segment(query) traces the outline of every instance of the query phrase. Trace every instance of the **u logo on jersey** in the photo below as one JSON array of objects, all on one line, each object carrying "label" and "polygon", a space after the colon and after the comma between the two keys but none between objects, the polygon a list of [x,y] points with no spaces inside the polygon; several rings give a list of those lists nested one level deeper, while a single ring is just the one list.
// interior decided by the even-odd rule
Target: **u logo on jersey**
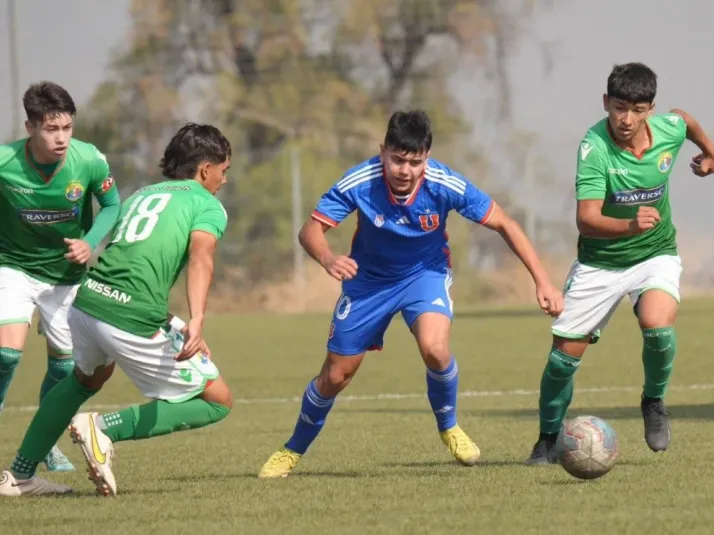
[{"label": "u logo on jersey", "polygon": [[432,231],[438,227],[440,222],[439,218],[439,214],[430,214],[426,215],[419,215],[419,221],[422,229],[427,232]]}]

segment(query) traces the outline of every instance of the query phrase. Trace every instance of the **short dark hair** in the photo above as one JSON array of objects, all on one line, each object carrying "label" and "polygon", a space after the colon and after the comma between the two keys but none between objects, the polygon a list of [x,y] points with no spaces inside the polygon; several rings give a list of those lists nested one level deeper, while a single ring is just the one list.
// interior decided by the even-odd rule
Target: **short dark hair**
[{"label": "short dark hair", "polygon": [[30,122],[37,123],[42,123],[46,118],[66,113],[72,116],[76,115],[76,107],[74,102],[68,91],[57,84],[47,81],[41,81],[41,82],[30,85],[23,95],[23,104],[27,118]]},{"label": "short dark hair", "polygon": [[647,103],[651,104],[655,98],[657,90],[657,77],[653,70],[642,63],[633,62],[615,66],[608,77],[607,86],[607,97],[616,98],[633,104],[642,103]]},{"label": "short dark hair", "polygon": [[384,142],[384,147],[406,153],[413,153],[428,152],[432,144],[432,135],[430,119],[424,111],[419,110],[407,111],[409,112],[399,111],[395,112],[391,117],[388,124]]},{"label": "short dark hair", "polygon": [[160,166],[165,177],[172,179],[181,179],[194,178],[201,163],[207,161],[216,164],[222,163],[231,157],[231,145],[218,128],[207,124],[187,123],[172,137],[165,150]]}]

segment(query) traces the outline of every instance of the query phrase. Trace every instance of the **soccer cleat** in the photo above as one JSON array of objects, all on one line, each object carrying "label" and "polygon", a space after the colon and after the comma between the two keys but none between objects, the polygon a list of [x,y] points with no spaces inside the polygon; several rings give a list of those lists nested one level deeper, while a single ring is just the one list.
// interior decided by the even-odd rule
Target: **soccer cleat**
[{"label": "soccer cleat", "polygon": [[440,433],[441,439],[458,462],[466,466],[473,466],[480,459],[480,450],[476,445],[460,427],[457,425]]},{"label": "soccer cleat", "polygon": [[113,443],[96,425],[95,420],[98,413],[80,413],[73,418],[69,427],[70,436],[75,444],[79,445],[87,462],[89,478],[95,485],[99,494],[105,496],[116,495],[117,487],[114,475],[111,469],[111,463],[114,452]]},{"label": "soccer cleat", "polygon": [[655,452],[666,450],[669,445],[671,438],[671,431],[669,421],[669,413],[666,408],[662,399],[650,398],[643,396],[641,403],[641,409],[644,422],[644,429],[645,439],[650,449]]},{"label": "soccer cleat", "polygon": [[558,463],[556,444],[556,438],[540,438],[534,445],[531,455],[525,462],[526,465],[532,466],[556,464]]},{"label": "soccer cleat", "polygon": [[0,497],[38,496],[45,495],[62,495],[72,493],[72,489],[66,485],[56,484],[42,478],[35,476],[29,479],[17,479],[9,470],[3,470],[0,474]]},{"label": "soccer cleat", "polygon": [[258,476],[259,478],[264,479],[283,478],[287,477],[292,470],[299,462],[301,455],[286,448],[282,448],[274,453],[263,466]]},{"label": "soccer cleat", "polygon": [[55,445],[45,459],[45,464],[48,471],[61,472],[75,471],[75,467],[56,445]]}]

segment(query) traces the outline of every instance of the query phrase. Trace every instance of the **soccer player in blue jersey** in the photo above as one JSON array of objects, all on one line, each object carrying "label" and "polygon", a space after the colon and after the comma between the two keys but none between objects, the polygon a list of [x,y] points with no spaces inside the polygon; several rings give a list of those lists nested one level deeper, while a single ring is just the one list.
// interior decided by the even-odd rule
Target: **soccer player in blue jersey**
[{"label": "soccer player in blue jersey", "polygon": [[[399,311],[414,335],[426,368],[427,395],[435,416],[440,437],[453,456],[464,465],[473,466],[480,457],[480,450],[456,423],[458,367],[449,347],[453,305],[449,292],[452,282],[446,228],[447,215],[453,210],[473,221],[499,233],[533,276],[539,306],[551,316],[559,315],[563,307],[562,294],[550,281],[531,244],[519,225],[512,219],[485,193],[447,166],[429,157],[432,141],[430,122],[426,114],[420,111],[394,113],[390,120],[380,154],[349,170],[320,200],[316,209],[300,231],[300,242],[309,255],[322,265],[329,275],[342,282],[342,292],[334,311],[327,347],[327,356],[320,373],[306,388],[294,433],[287,443],[267,460],[258,476],[262,478],[285,477],[291,472],[320,432],[337,395],[350,383],[368,350],[381,349],[385,332],[393,316]],[[350,256],[336,254],[329,247],[325,233],[356,210],[357,228]]]}]

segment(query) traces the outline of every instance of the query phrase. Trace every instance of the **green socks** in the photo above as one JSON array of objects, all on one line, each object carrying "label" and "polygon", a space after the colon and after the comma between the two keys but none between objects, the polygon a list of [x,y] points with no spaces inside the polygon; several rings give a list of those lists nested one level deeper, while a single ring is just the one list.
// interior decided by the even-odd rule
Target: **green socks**
[{"label": "green socks", "polygon": [[117,412],[107,414],[98,418],[98,426],[113,442],[145,439],[168,434],[173,432],[203,427],[218,422],[227,416],[231,410],[227,407],[216,402],[208,402],[198,397],[181,403],[171,403],[161,400],[155,400],[140,406],[135,405]]},{"label": "green socks", "polygon": [[676,351],[676,335],[673,327],[662,327],[664,328],[646,329],[642,331],[643,339],[643,348],[642,359],[644,367],[644,395],[649,398],[663,399],[671,374]]},{"label": "green socks", "polygon": [[0,405],[4,402],[8,389],[13,377],[22,355],[22,351],[4,347],[0,347]]},{"label": "green socks", "polygon": [[541,379],[539,404],[540,424],[540,431],[542,435],[557,435],[564,419],[573,396],[573,377],[580,364],[580,359],[572,357],[554,348],[551,351]]},{"label": "green socks", "polygon": [[37,466],[48,454],[64,432],[79,409],[96,392],[81,385],[73,373],[58,383],[46,394],[40,406],[28,428],[15,460],[10,467],[17,477],[28,478],[33,476]]},{"label": "green socks", "polygon": [[51,389],[62,380],[69,376],[72,372],[74,368],[74,359],[70,356],[60,358],[48,356],[48,362],[47,371],[41,386],[40,393],[40,402]]}]

